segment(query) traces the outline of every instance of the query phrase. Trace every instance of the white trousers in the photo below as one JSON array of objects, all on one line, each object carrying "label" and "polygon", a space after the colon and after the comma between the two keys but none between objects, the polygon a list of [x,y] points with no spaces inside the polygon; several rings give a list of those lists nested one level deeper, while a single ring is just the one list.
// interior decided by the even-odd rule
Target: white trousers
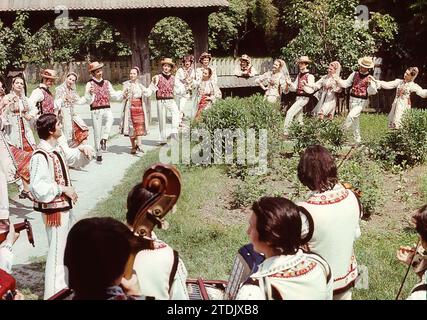
[{"label": "white trousers", "polygon": [[284,133],[287,134],[289,133],[289,129],[294,118],[296,118],[299,123],[302,124],[303,122],[303,109],[305,105],[309,102],[309,97],[299,96],[297,96],[295,101],[294,103],[287,112],[286,115],[284,125]]},{"label": "white trousers", "polygon": [[174,99],[167,99],[163,100],[157,100],[157,108],[159,125],[160,133],[160,138],[162,142],[166,141],[167,139],[166,127],[167,111],[171,112],[172,120],[172,125],[171,134],[175,134],[178,133],[179,124],[180,120],[180,113],[177,105]]},{"label": "white trousers", "polygon": [[48,240],[48,251],[45,272],[45,281],[44,298],[45,300],[61,290],[67,287],[67,283],[68,277],[66,276],[66,272],[64,264],[64,254],[68,233],[70,229],[75,222],[75,218],[73,215],[72,210],[69,211],[61,212],[61,225],[58,227],[48,227],[46,224],[46,215],[42,213],[45,224]]},{"label": "white trousers", "polygon": [[73,129],[72,110],[70,107],[65,107],[61,109],[61,112],[63,120],[62,126],[63,125],[62,131],[68,142],[73,139],[72,132],[73,134]]},{"label": "white trousers", "polygon": [[338,294],[334,294],[333,296],[333,300],[352,300],[352,288],[349,288],[349,289],[343,292]]},{"label": "white trousers", "polygon": [[9,219],[9,205],[8,192],[7,179],[1,167],[0,168],[0,219]]},{"label": "white trousers", "polygon": [[192,119],[195,115],[196,114],[196,110],[194,107],[194,99],[189,95],[185,95],[187,96],[181,96],[179,97],[177,102],[178,106],[180,112],[184,113],[185,116]]},{"label": "white trousers", "polygon": [[104,139],[108,140],[112,127],[114,119],[113,114],[110,108],[100,109],[91,111],[91,115],[93,123],[94,133],[94,138],[95,148],[97,156],[103,155],[100,144],[100,139]]},{"label": "white trousers", "polygon": [[360,115],[363,109],[364,108],[368,105],[369,101],[367,99],[363,99],[352,97],[351,96],[349,101],[350,109],[350,110],[348,115],[344,123],[343,127],[347,130],[351,127],[352,127],[354,139],[357,143],[361,143],[360,124]]}]

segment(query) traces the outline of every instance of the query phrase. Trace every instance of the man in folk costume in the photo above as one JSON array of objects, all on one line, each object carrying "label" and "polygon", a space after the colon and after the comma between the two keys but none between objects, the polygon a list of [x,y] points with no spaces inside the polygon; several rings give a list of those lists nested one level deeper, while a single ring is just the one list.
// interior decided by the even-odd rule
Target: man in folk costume
[{"label": "man in folk costume", "polygon": [[372,57],[363,57],[358,60],[359,67],[358,71],[355,71],[345,80],[340,79],[337,75],[334,76],[337,83],[340,87],[345,88],[351,87],[349,104],[350,110],[344,124],[344,128],[348,130],[352,126],[355,141],[357,144],[361,144],[361,138],[359,120],[360,115],[362,111],[369,103],[368,96],[376,94],[378,89],[369,76],[369,70],[375,67]]},{"label": "man in folk costume", "polygon": [[45,69],[40,74],[42,80],[38,87],[33,90],[29,99],[30,109],[36,107],[38,110],[38,114],[41,115],[47,113],[54,113],[58,115],[59,108],[55,106],[54,97],[50,89],[54,84],[55,80],[58,79],[57,75],[55,70]]},{"label": "man in folk costume", "polygon": [[55,114],[43,114],[36,122],[37,131],[40,138],[40,142],[32,157],[30,165],[31,182],[30,189],[35,198],[34,205],[34,210],[42,213],[47,233],[49,247],[46,261],[44,298],[46,299],[66,287],[65,271],[63,261],[67,235],[75,219],[72,209],[77,200],[77,194],[71,183],[68,167],[81,168],[88,164],[93,157],[94,149],[88,145],[82,145],[77,148],[69,148],[66,141],[62,135],[62,126]]},{"label": "man in folk costume", "polygon": [[240,61],[239,65],[236,66],[234,74],[239,77],[249,78],[254,76],[258,73],[254,66],[251,63],[251,59],[247,54],[243,54],[239,60]]},{"label": "man in folk costume", "polygon": [[296,92],[296,99],[294,103],[287,112],[284,125],[284,134],[285,138],[289,138],[289,129],[294,118],[296,117],[299,122],[302,123],[303,115],[303,109],[305,105],[309,102],[311,96],[314,92],[313,87],[315,83],[315,79],[313,75],[309,73],[308,66],[312,61],[306,56],[301,56],[297,62],[299,69],[299,73],[295,81],[293,82],[289,79],[286,80],[286,82],[289,87],[289,91]]},{"label": "man in folk costume", "polygon": [[171,112],[172,118],[172,128],[170,137],[174,139],[177,138],[180,119],[180,115],[178,107],[174,99],[176,90],[175,79],[171,72],[175,65],[171,58],[166,58],[161,61],[162,69],[162,73],[154,76],[152,80],[152,83],[156,92],[157,108],[159,122],[160,136],[160,144],[165,144],[167,139],[166,130],[166,111]]},{"label": "man in folk costume", "polygon": [[106,151],[107,147],[107,141],[110,134],[114,119],[111,109],[110,100],[112,99],[117,101],[121,101],[123,97],[122,91],[115,91],[111,83],[107,80],[103,80],[103,69],[102,71],[103,64],[98,62],[89,63],[89,71],[92,75],[92,79],[87,83],[85,93],[86,100],[90,103],[90,107],[94,130],[94,137],[96,153],[98,162],[102,162],[102,151]]},{"label": "man in folk costume", "polygon": [[[182,115],[188,102],[191,101],[192,95],[193,90],[195,86],[196,75],[196,71],[194,67],[194,59],[193,55],[187,55],[182,58],[182,66],[177,71],[175,75],[176,87],[178,88],[177,93],[177,103],[179,110]],[[191,118],[194,114],[194,110],[191,110]]]}]

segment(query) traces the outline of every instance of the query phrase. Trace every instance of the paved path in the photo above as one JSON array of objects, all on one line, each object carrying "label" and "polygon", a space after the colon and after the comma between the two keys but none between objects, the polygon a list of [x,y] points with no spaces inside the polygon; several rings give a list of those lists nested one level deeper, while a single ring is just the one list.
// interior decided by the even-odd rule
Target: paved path
[{"label": "paved path", "polygon": [[[120,103],[113,103],[112,108],[115,120],[111,135],[113,137],[107,144],[107,151],[103,156],[103,161],[101,165],[94,161],[80,171],[72,169],[70,173],[73,185],[79,195],[79,199],[74,209],[77,219],[79,219],[89,212],[101,200],[106,197],[115,186],[119,184],[126,170],[140,159],[141,154],[135,155],[130,155],[130,143],[129,138],[118,134],[118,128],[122,107]],[[10,200],[11,218],[12,222],[22,221],[25,217],[31,222],[33,229],[35,244],[34,248],[28,243],[26,233],[22,233],[14,246],[15,258],[14,265],[32,263],[35,258],[44,257],[47,253],[47,237],[40,213],[32,211],[32,203],[28,200],[21,200],[16,196]],[[144,151],[155,148],[159,137],[159,132],[157,122],[152,121],[149,130],[149,134],[143,138],[143,147]],[[93,145],[93,138],[92,123],[88,106],[80,106],[77,110],[78,113],[90,127],[89,144]],[[152,108],[154,121],[156,119],[156,106],[153,104]]]}]

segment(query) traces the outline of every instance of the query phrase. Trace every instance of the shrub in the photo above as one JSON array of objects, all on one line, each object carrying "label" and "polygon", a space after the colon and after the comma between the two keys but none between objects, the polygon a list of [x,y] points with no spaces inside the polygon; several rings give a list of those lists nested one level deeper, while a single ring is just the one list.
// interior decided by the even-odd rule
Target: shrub
[{"label": "shrub", "polygon": [[244,180],[240,182],[236,189],[233,193],[234,199],[234,205],[237,207],[247,207],[251,206],[253,202],[266,195],[267,190],[264,186],[259,176],[248,176]]},{"label": "shrub", "polygon": [[354,155],[351,159],[343,163],[339,170],[339,180],[342,182],[349,182],[353,187],[362,191],[362,197],[360,198],[365,214],[369,215],[375,212],[375,210],[383,203],[382,184],[382,180],[381,178],[382,174],[380,166],[374,161],[367,160],[365,153],[359,152]]},{"label": "shrub", "polygon": [[295,121],[291,126],[290,131],[291,136],[295,139],[294,150],[298,155],[305,150],[308,146],[318,144],[322,145],[329,149],[335,155],[342,147],[346,140],[344,131],[336,119],[332,121],[327,120],[321,121],[316,118],[305,118],[302,125]]},{"label": "shrub", "polygon": [[[191,126],[192,130],[197,129],[204,129],[208,131],[213,138],[217,129],[228,129],[233,132],[239,129],[246,135],[248,129],[255,129],[255,138],[259,138],[259,131],[263,129],[267,131],[267,148],[268,152],[267,157],[271,157],[273,150],[277,150],[281,148],[281,141],[277,138],[281,135],[283,128],[283,117],[277,105],[269,104],[261,95],[257,94],[246,98],[227,98],[222,100],[218,100],[212,107],[202,112],[202,116],[200,121],[193,121]],[[250,165],[247,162],[238,164],[228,165],[227,168],[230,176],[243,178],[251,172],[254,166]],[[233,152],[237,155],[236,141],[234,141]],[[222,150],[212,150],[214,155],[217,151],[222,154]],[[255,144],[258,149],[258,139]],[[221,146],[224,147],[224,139]]]},{"label": "shrub", "polygon": [[389,131],[383,139],[381,139],[377,145],[371,143],[370,148],[371,156],[376,159],[383,161],[383,165],[386,169],[390,169],[396,165],[403,168],[407,166],[413,166],[417,164],[421,164],[425,162],[427,157],[427,111],[419,110],[410,110],[405,113],[402,121],[402,125],[401,129]]}]

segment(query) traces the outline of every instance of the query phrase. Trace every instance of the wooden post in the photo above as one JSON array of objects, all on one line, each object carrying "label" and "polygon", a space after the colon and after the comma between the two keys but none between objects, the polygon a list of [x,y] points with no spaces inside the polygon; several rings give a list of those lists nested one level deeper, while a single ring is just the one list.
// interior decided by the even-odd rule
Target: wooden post
[{"label": "wooden post", "polygon": [[187,21],[191,28],[193,32],[194,40],[194,57],[197,62],[202,52],[208,52],[208,14],[199,14],[199,15],[192,17],[192,19]]}]

